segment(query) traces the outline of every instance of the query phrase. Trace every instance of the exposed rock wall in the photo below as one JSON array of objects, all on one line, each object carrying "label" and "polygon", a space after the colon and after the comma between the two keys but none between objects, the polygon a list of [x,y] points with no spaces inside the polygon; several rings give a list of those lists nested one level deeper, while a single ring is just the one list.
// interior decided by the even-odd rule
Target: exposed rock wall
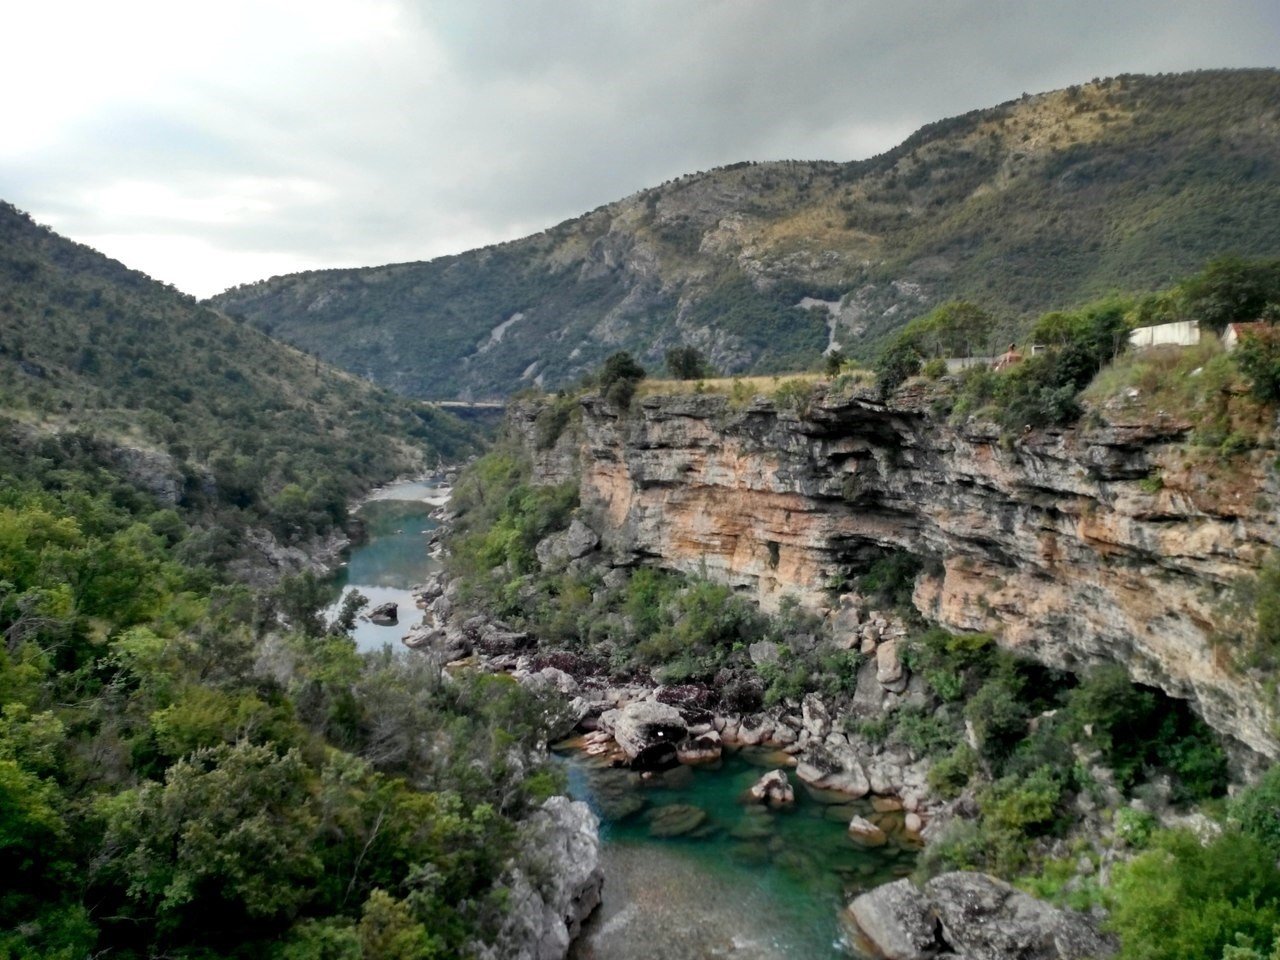
[{"label": "exposed rock wall", "polygon": [[[1227,585],[1252,572],[1280,539],[1275,506],[1280,500],[1276,474],[1259,455],[1214,470],[1186,451],[1188,424],[1173,417],[1130,422],[1113,412],[1105,426],[1029,431],[1009,442],[986,424],[953,425],[931,413],[927,391],[898,395],[890,407],[863,391],[815,399],[804,414],[780,410],[761,399],[737,411],[718,396],[647,398],[624,418],[598,398],[586,398],[580,458],[582,508],[608,549],[624,562],[642,561],[715,578],[753,594],[766,609],[790,595],[812,610],[832,604],[828,587],[883,550],[904,549],[931,561],[916,583],[915,604],[926,617],[952,630],[992,632],[1004,646],[1067,669],[1114,660],[1125,665],[1134,679],[1196,702],[1209,724],[1261,756],[1280,758],[1275,728],[1275,695],[1211,642]],[[550,461],[548,481],[564,477],[563,450]]]}]

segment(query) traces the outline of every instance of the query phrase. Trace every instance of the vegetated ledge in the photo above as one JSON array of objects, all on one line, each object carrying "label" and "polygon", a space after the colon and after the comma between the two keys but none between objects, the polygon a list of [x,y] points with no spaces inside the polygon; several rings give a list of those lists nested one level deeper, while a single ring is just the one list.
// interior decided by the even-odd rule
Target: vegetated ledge
[{"label": "vegetated ledge", "polygon": [[1132,679],[1194,702],[1205,720],[1235,747],[1235,760],[1246,768],[1280,757],[1272,682],[1216,639],[1230,619],[1229,601],[1234,585],[1253,576],[1280,538],[1276,515],[1280,484],[1267,453],[1256,451],[1223,461],[1188,446],[1192,423],[1173,414],[1127,415],[1123,407],[1095,412],[1073,427],[1031,430],[1012,437],[975,418],[955,425],[935,411],[941,388],[916,382],[884,402],[869,388],[818,391],[795,411],[761,397],[737,409],[722,395],[648,396],[623,413],[594,395],[582,398],[583,428],[565,432],[549,447],[536,430],[538,403],[513,404],[509,418],[534,455],[535,482],[560,483],[568,471],[580,475],[582,512],[618,561],[650,563],[728,583],[773,610],[788,595],[814,611],[835,611],[839,585],[888,551],[907,551],[926,561],[912,598],[922,617],[953,631],[990,631],[1002,646],[1051,666],[1075,670],[1108,662],[1122,663]]}]

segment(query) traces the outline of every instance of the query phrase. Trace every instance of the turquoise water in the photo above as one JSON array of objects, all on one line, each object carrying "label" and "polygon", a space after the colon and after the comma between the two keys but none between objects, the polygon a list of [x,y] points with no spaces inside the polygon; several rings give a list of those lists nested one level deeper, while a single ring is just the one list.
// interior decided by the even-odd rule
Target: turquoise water
[{"label": "turquoise water", "polygon": [[[564,754],[572,795],[589,803],[601,818],[606,885],[602,907],[570,954],[578,960],[637,960],[641,958],[763,960],[848,957],[851,952],[838,918],[842,907],[855,893],[911,872],[916,852],[899,839],[875,850],[858,846],[847,836],[847,822],[853,815],[874,816],[892,831],[900,822],[901,814],[876,814],[868,801],[834,804],[814,800],[791,773],[798,797],[794,808],[773,811],[757,803],[743,802],[743,794],[766,771],[779,766],[780,756],[768,751],[748,749],[726,757],[717,767],[679,767],[648,782],[629,772],[604,768],[576,753]],[[655,837],[669,817],[692,831],[679,836]]]},{"label": "turquoise water", "polygon": [[330,609],[330,617],[335,613],[342,596],[354,588],[370,599],[369,608],[392,599],[399,605],[399,623],[391,626],[379,626],[364,620],[358,621],[354,636],[359,650],[375,650],[388,643],[398,644],[400,639],[421,617],[410,592],[411,588],[421,584],[440,564],[428,554],[427,534],[438,525],[429,515],[447,494],[447,490],[417,480],[384,487],[358,509],[357,514],[366,524],[367,540],[349,550],[345,564],[333,574],[335,603]]},{"label": "turquoise water", "polygon": [[[762,774],[785,763],[783,756],[763,749],[745,749],[712,766],[680,767],[646,780],[628,771],[609,769],[573,750],[561,751],[572,795],[589,803],[601,818],[606,883],[603,902],[570,953],[575,960],[820,960],[851,955],[838,919],[842,906],[854,893],[911,872],[915,852],[899,841],[874,850],[858,847],[845,830],[852,815],[878,817],[891,832],[900,821],[900,814],[875,814],[869,802],[823,803],[808,794],[792,774],[798,800],[792,809],[772,811],[759,804],[742,802],[744,793]],[[366,542],[353,548],[333,579],[335,600],[354,587],[376,604],[391,599],[400,604],[400,624],[388,628],[360,621],[354,636],[363,651],[394,643],[421,617],[409,592],[438,567],[428,553],[427,533],[437,525],[429,515],[447,491],[418,481],[386,487],[358,510],[369,534]],[[664,822],[682,835],[658,837]]]}]

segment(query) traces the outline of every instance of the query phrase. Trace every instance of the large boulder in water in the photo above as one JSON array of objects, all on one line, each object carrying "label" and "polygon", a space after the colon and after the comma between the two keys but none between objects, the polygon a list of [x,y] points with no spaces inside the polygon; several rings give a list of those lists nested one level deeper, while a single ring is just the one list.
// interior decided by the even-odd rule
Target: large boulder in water
[{"label": "large boulder in water", "polygon": [[860,932],[886,960],[929,960],[941,951],[938,921],[925,895],[906,878],[876,888],[857,897],[848,907],[849,914]]},{"label": "large boulder in water", "polygon": [[675,759],[677,745],[687,736],[687,726],[681,714],[675,707],[655,701],[641,701],[629,704],[621,709],[614,720],[614,737],[635,767],[660,766]]},{"label": "large boulder in water", "polygon": [[394,625],[398,622],[398,604],[394,601],[387,601],[372,608],[367,617],[372,623],[385,626]]},{"label": "large boulder in water", "polygon": [[788,806],[795,802],[795,794],[786,772],[780,769],[775,769],[762,776],[750,789],[749,794],[753,799],[764,802],[771,806]]},{"label": "large boulder in water", "polygon": [[804,782],[817,789],[842,792],[856,798],[865,796],[872,788],[855,750],[846,744],[829,745],[824,743],[811,746],[801,756],[796,769],[797,776]]}]

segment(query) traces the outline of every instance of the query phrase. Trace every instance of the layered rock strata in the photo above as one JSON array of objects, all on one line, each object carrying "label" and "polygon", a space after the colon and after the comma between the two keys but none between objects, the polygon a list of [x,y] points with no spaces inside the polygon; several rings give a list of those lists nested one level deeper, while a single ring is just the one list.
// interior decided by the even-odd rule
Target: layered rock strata
[{"label": "layered rock strata", "polygon": [[[905,550],[927,561],[915,587],[914,603],[926,618],[955,631],[991,631],[1001,645],[1058,668],[1076,669],[1105,662],[1123,663],[1133,679],[1194,702],[1212,727],[1248,748],[1241,756],[1278,758],[1274,695],[1212,642],[1232,583],[1253,573],[1280,541],[1275,505],[1280,499],[1276,473],[1260,453],[1222,466],[1187,450],[1190,424],[1171,415],[1144,419],[1111,410],[1106,425],[1030,431],[1009,439],[988,423],[953,424],[930,412],[936,398],[923,391],[900,393],[887,405],[868,390],[814,397],[802,415],[760,399],[738,410],[720,395],[646,398],[625,416],[597,397],[585,397],[583,429],[538,455],[550,482],[564,479],[567,459],[578,456],[583,514],[616,564],[645,562],[717,579],[753,595],[768,610],[790,595],[806,607],[838,615],[837,630],[856,631],[846,646],[867,637],[856,610],[834,611],[829,587],[888,551]],[[894,648],[877,650],[878,681],[891,690],[903,680]]]}]

